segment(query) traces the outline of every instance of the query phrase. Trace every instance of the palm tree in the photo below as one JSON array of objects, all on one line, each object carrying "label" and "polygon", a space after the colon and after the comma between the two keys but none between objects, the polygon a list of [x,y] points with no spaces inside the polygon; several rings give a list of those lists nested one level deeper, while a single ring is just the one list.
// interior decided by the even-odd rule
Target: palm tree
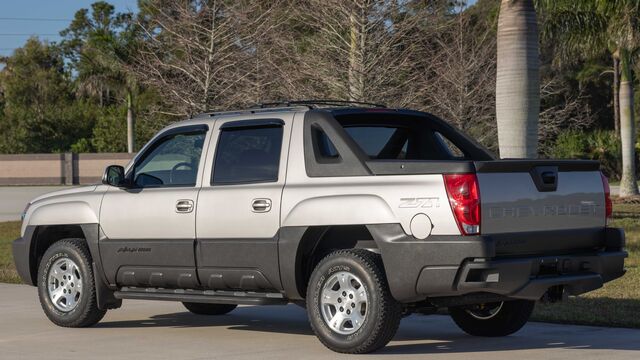
[{"label": "palm tree", "polygon": [[137,39],[137,28],[130,13],[115,13],[115,7],[104,1],[97,1],[91,5],[91,12],[87,9],[82,9],[76,12],[74,19],[68,28],[63,30],[61,34],[64,38],[61,44],[70,57],[73,64],[78,74],[78,88],[79,92],[92,96],[98,97],[102,106],[105,90],[107,94],[107,103],[112,92],[119,97],[125,99],[127,106],[127,135],[128,153],[135,152],[135,117],[133,97],[137,89],[137,85],[134,77],[127,67],[131,62]]},{"label": "palm tree", "polygon": [[82,93],[94,96],[99,97],[101,105],[103,101],[103,91],[107,89],[107,101],[112,90],[118,95],[124,97],[127,107],[127,149],[128,153],[135,153],[135,114],[133,98],[138,88],[136,80],[130,72],[126,70],[127,55],[122,50],[127,48],[115,40],[111,43],[90,49],[90,43],[81,55],[79,64],[83,70],[79,72],[78,81],[78,90]]},{"label": "palm tree", "polygon": [[640,0],[539,0],[539,5],[544,21],[543,35],[556,42],[561,58],[567,60],[599,56],[605,53],[611,54],[615,61],[619,59],[620,76],[618,94],[618,100],[620,115],[620,136],[622,144],[622,177],[620,187],[620,197],[638,195],[636,175],[635,154],[636,133],[634,115],[633,64],[640,48]]},{"label": "palm tree", "polygon": [[537,135],[540,100],[539,77],[539,52],[537,22],[533,0],[501,0],[497,38],[497,71],[496,94],[496,111],[500,157],[505,158],[537,158]]}]

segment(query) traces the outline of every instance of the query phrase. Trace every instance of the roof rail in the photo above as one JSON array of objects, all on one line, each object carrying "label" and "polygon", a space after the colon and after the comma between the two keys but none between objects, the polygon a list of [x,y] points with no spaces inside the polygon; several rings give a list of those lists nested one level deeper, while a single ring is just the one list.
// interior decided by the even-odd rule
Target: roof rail
[{"label": "roof rail", "polygon": [[282,106],[288,107],[293,106],[301,106],[299,105],[308,106],[312,109],[314,105],[329,106],[345,106],[352,105],[373,107],[386,108],[387,106],[383,104],[379,104],[367,102],[354,101],[344,100],[322,99],[310,99],[308,100],[284,100],[272,102],[259,103],[254,106],[254,108],[266,108]]},{"label": "roof rail", "polygon": [[217,111],[213,110],[200,113],[192,117],[194,118],[211,117],[224,115],[249,114],[266,112],[285,111],[290,111],[295,110],[296,106],[297,108],[304,107],[301,105],[297,105],[293,106],[272,107],[266,108],[252,107],[242,110],[237,110]]},{"label": "roof rail", "polygon": [[290,111],[296,108],[305,107],[312,110],[316,105],[323,106],[333,106],[342,107],[350,105],[384,108],[387,108],[387,105],[365,102],[341,100],[321,99],[316,100],[286,100],[254,104],[256,105],[245,109],[222,111],[206,111],[191,117],[194,118],[211,117],[223,115],[248,114],[256,113],[282,111]]}]

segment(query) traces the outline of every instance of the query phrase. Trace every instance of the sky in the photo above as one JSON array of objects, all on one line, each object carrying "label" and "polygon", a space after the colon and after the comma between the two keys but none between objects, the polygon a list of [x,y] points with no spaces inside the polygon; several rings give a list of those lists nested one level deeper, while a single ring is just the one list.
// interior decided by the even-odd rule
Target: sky
[{"label": "sky", "polygon": [[[0,55],[11,55],[14,49],[22,46],[31,35],[35,35],[44,40],[60,41],[59,32],[69,25],[76,11],[82,8],[89,8],[96,0],[0,0]],[[106,0],[116,7],[116,12],[137,11],[137,0]]]}]

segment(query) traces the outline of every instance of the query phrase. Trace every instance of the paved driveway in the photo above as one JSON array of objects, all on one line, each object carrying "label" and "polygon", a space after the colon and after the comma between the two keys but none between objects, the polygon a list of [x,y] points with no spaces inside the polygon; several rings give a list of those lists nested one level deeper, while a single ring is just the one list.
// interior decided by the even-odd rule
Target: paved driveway
[{"label": "paved driveway", "polygon": [[465,335],[445,316],[430,316],[414,315],[404,319],[395,339],[382,352],[365,356],[342,356],[325,349],[315,338],[308,324],[304,310],[294,305],[284,306],[240,307],[228,315],[216,317],[197,316],[184,311],[180,303],[141,301],[126,301],[121,309],[110,311],[102,322],[95,327],[84,329],[59,328],[50,323],[40,309],[35,288],[22,285],[0,284],[0,359],[7,359],[238,359],[283,359],[287,360],[351,358],[358,359],[396,358],[403,359],[448,359],[535,360],[558,359],[568,360],[605,359],[640,359],[640,330],[571,326],[531,323],[516,335],[504,338],[476,338]]},{"label": "paved driveway", "polygon": [[20,216],[26,205],[30,200],[42,194],[62,189],[69,188],[64,186],[4,186],[0,188],[0,222],[5,221],[9,221],[20,220]]}]

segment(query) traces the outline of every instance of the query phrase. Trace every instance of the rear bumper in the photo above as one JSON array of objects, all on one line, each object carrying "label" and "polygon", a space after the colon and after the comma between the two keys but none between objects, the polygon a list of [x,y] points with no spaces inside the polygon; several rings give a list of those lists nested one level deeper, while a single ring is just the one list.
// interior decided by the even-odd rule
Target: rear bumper
[{"label": "rear bumper", "polygon": [[[590,254],[574,254],[559,256],[531,257],[514,259],[503,259],[486,261],[482,259],[475,259],[467,261],[461,266],[457,274],[457,278],[453,283],[453,288],[458,295],[470,293],[483,292],[491,293],[517,299],[538,300],[553,286],[564,286],[565,291],[570,295],[579,295],[600,288],[604,283],[624,275],[624,260],[628,254],[623,251],[604,251]],[[421,275],[417,282],[419,291],[429,291],[429,285],[425,282],[426,278]]]},{"label": "rear bumper", "polygon": [[568,294],[577,295],[599,288],[605,283],[624,275],[624,259],[628,256],[624,249],[624,232],[620,229],[607,228],[599,231],[599,242],[601,246],[597,248],[568,251],[554,250],[543,255],[524,255],[512,256],[504,255],[504,246],[490,236],[431,236],[423,242],[405,234],[399,225],[386,224],[367,226],[380,248],[391,292],[395,299],[401,302],[413,302],[429,298],[459,296],[480,293],[486,293],[518,299],[538,300],[553,286],[563,286]]}]

